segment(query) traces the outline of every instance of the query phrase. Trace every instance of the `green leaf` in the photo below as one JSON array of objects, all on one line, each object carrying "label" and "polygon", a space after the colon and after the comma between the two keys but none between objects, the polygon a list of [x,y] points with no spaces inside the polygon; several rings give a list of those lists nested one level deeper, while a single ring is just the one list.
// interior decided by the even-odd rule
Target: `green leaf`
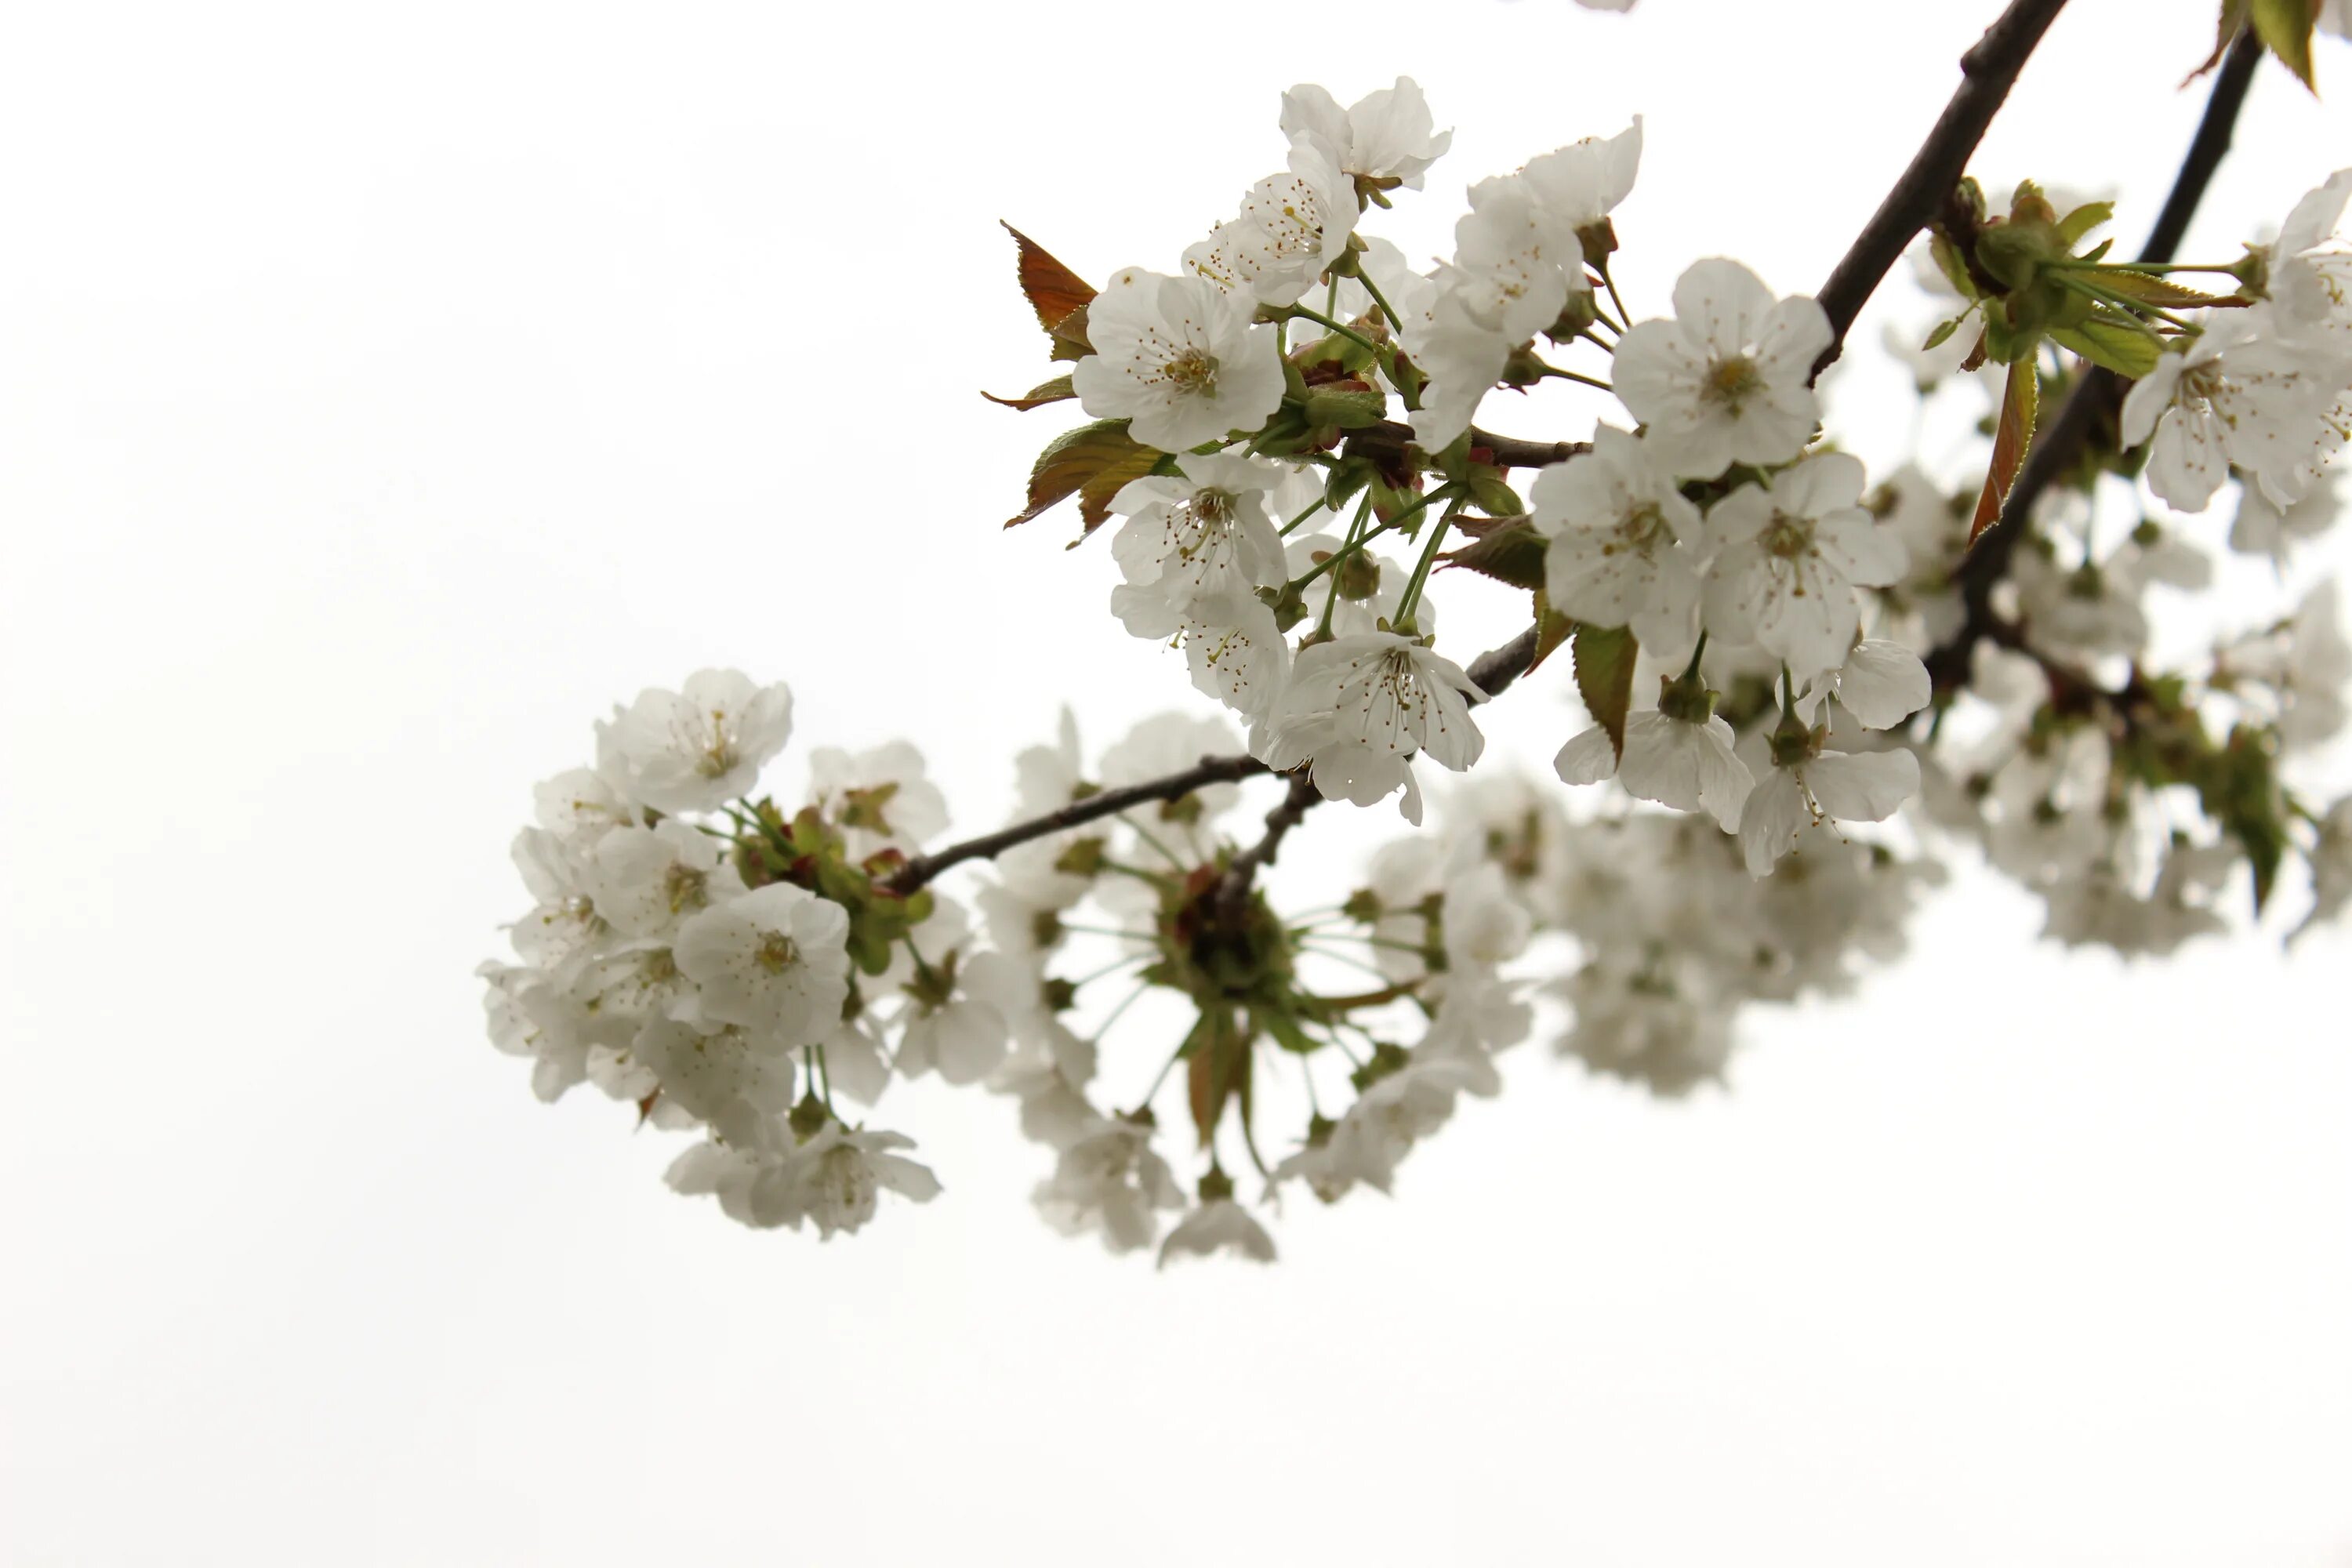
[{"label": "green leaf", "polygon": [[2106,224],[2113,217],[2114,203],[2103,201],[2086,204],[2073,210],[2058,225],[2057,233],[2062,245],[2069,251],[2092,231]]},{"label": "green leaf", "polygon": [[1546,540],[1530,523],[1513,521],[1490,531],[1469,545],[1445,553],[1442,558],[1448,565],[1465,568],[1515,586],[1528,589],[1541,588],[1545,581]]},{"label": "green leaf", "polygon": [[1945,321],[1937,324],[1922,345],[1922,352],[1931,351],[1940,346],[1953,336],[1967,318],[1963,315]]},{"label": "green leaf", "polygon": [[2252,0],[2251,14],[2254,28],[2263,41],[2307,88],[2316,94],[2311,45],[2318,10],[2312,0]]},{"label": "green leaf", "polygon": [[2161,342],[2136,319],[2104,309],[2095,312],[2074,328],[2053,328],[2048,334],[2052,340],[2084,358],[2127,378],[2137,379],[2154,370],[2161,356]]},{"label": "green leaf", "polygon": [[1630,709],[1639,645],[1627,627],[1599,627],[1580,622],[1572,634],[1574,675],[1578,689],[1589,711],[1611,737],[1613,751],[1622,758],[1624,730]]},{"label": "green leaf", "polygon": [[2158,276],[2125,269],[2103,270],[2090,276],[2099,289],[2159,308],[2206,308],[2237,306],[2245,302],[2234,295],[2215,295],[2192,289]]},{"label": "green leaf", "polygon": [[1946,279],[1963,299],[1973,300],[1979,297],[1979,289],[1957,246],[1941,233],[1933,233],[1930,237],[1932,257]]},{"label": "green leaf", "polygon": [[1003,398],[982,391],[982,395],[991,402],[1021,411],[1074,398],[1076,395],[1069,375],[1051,379],[1017,398]]},{"label": "green leaf", "polygon": [[1533,592],[1534,611],[1538,636],[1536,647],[1528,667],[1529,672],[1541,666],[1551,654],[1567,640],[1577,626],[1573,619],[1551,609],[1545,590],[1539,587]]},{"label": "green leaf", "polygon": [[1164,455],[1129,437],[1126,420],[1104,420],[1066,431],[1048,445],[1034,465],[1028,487],[1026,508],[1005,522],[1007,529],[1028,521],[1066,498],[1077,495],[1085,531],[1088,532],[1108,519],[1110,500],[1126,483],[1151,473]]},{"label": "green leaf", "polygon": [[1989,472],[1969,531],[1970,544],[2000,518],[2001,509],[2031,444],[2038,412],[2038,374],[2031,355],[2011,363],[2005,395],[1995,434],[1995,444]]}]

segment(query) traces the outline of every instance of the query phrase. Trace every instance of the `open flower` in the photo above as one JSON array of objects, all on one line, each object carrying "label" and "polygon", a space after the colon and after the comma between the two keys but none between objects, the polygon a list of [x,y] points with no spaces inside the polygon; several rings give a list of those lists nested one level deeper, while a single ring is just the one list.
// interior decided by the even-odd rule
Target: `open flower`
[{"label": "open flower", "polygon": [[1295,148],[1308,147],[1318,152],[1358,184],[1373,189],[1422,188],[1425,170],[1450,147],[1451,131],[1436,132],[1424,94],[1412,78],[1399,77],[1392,87],[1375,90],[1343,110],[1327,89],[1317,84],[1299,84],[1283,95],[1279,125]]},{"label": "open flower", "polygon": [[1687,657],[1694,643],[1700,585],[1695,557],[1702,534],[1700,512],[1679,490],[1647,443],[1605,425],[1596,429],[1591,452],[1540,470],[1529,493],[1532,524],[1548,538],[1545,591],[1552,609],[1600,626],[1629,626],[1643,650],[1671,666]]},{"label": "open flower", "polygon": [[2275,506],[2287,507],[2299,500],[2340,439],[2329,421],[2339,394],[2352,379],[2352,367],[2326,344],[2282,331],[2268,308],[2257,307],[2210,316],[2185,352],[2163,353],[2156,367],[2134,384],[2125,402],[2120,433],[2126,447],[2148,444],[2147,481],[2158,496],[2179,510],[2201,512],[2234,465],[2247,473]]},{"label": "open flower", "polygon": [[782,749],[791,732],[792,696],[782,683],[761,688],[740,671],[706,669],[690,676],[680,692],[648,688],[626,709],[616,708],[613,720],[597,725],[599,773],[628,799],[669,813],[712,809],[750,791],[761,767]]},{"label": "open flower", "polygon": [[710,1020],[741,1026],[765,1042],[796,1046],[821,1039],[833,1031],[847,991],[848,913],[840,906],[791,884],[778,883],[758,889],[693,916],[679,931],[675,948],[677,967],[700,986],[699,1008]]},{"label": "open flower", "polygon": [[1417,825],[1422,817],[1420,795],[1409,764],[1421,752],[1454,771],[1467,770],[1483,750],[1484,739],[1470,717],[1469,703],[1482,694],[1461,668],[1416,640],[1390,633],[1373,633],[1311,646],[1298,654],[1260,758],[1279,772],[1312,763],[1314,781],[1324,797],[1370,805],[1403,785],[1402,815]]},{"label": "open flower", "polygon": [[1129,482],[1112,500],[1112,510],[1127,518],[1112,540],[1112,553],[1129,586],[1150,590],[1180,612],[1198,602],[1253,594],[1257,587],[1279,586],[1286,580],[1283,542],[1265,509],[1265,498],[1285,476],[1274,464],[1233,456],[1212,454],[1180,457],[1175,476],[1151,476]]},{"label": "open flower", "polygon": [[1673,295],[1676,319],[1643,321],[1631,327],[1616,349],[1611,378],[1620,401],[1643,424],[1678,477],[1715,478],[1732,463],[1775,464],[1795,458],[1810,438],[1820,416],[1819,401],[1809,383],[1813,362],[1833,339],[1827,315],[1814,300],[1802,296],[1776,300],[1757,274],[1735,260],[1712,259],[1696,262],[1679,279]]},{"label": "open flower", "polygon": [[1255,300],[1197,276],[1170,277],[1130,267],[1114,275],[1087,308],[1087,333],[1094,351],[1072,369],[1072,384],[1087,412],[1097,418],[1127,418],[1134,439],[1164,451],[1181,452],[1238,430],[1256,430],[1277,409],[1283,395],[1283,376],[1276,328],[1255,325]]},{"label": "open flower", "polygon": [[1309,143],[1294,145],[1285,172],[1265,178],[1244,194],[1240,213],[1185,252],[1184,264],[1190,271],[1236,295],[1276,307],[1295,304],[1345,252],[1360,208],[1353,184],[1321,149]]},{"label": "open flower", "polygon": [[1716,505],[1707,517],[1708,532],[1718,552],[1705,584],[1704,619],[1710,633],[1730,640],[1753,642],[1782,659],[1801,678],[1842,666],[1859,627],[1855,586],[1889,584],[1900,579],[1906,561],[1901,542],[1858,504],[1867,478],[1862,462],[1848,454],[1830,453],[1815,456],[1772,477],[1764,486],[1745,485]]}]

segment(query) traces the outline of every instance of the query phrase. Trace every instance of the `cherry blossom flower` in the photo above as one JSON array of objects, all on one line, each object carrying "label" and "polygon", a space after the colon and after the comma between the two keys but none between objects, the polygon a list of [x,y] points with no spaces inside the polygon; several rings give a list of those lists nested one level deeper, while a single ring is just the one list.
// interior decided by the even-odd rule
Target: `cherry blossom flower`
[{"label": "cherry blossom flower", "polygon": [[795,1046],[823,1038],[832,1029],[846,994],[848,916],[842,907],[788,883],[765,886],[697,914],[680,928],[675,948],[677,967],[700,985],[699,1006],[714,1022],[740,1025],[763,1040]]},{"label": "cherry blossom flower", "polygon": [[1280,127],[1295,147],[1311,147],[1361,186],[1378,190],[1398,187],[1421,190],[1425,171],[1450,145],[1452,131],[1437,132],[1422,89],[1411,78],[1399,77],[1392,87],[1375,90],[1343,110],[1327,89],[1317,84],[1302,84],[1283,94]]},{"label": "cherry blossom flower", "polygon": [[720,841],[674,816],[651,828],[620,827],[601,836],[587,857],[582,879],[599,915],[622,935],[635,938],[666,937],[675,932],[683,921],[717,902],[724,902],[746,890],[740,874],[724,858]]},{"label": "cherry blossom flower", "polygon": [[1922,660],[1908,648],[1891,641],[1871,639],[1853,644],[1843,665],[1816,676],[1798,696],[1797,713],[1810,721],[1817,721],[1822,704],[1832,697],[1867,729],[1888,730],[1926,706],[1932,698],[1932,682]]},{"label": "cherry blossom flower", "polygon": [[688,678],[680,692],[651,688],[598,728],[598,771],[625,798],[668,813],[713,809],[750,791],[761,767],[782,749],[791,732],[792,696],[784,684],[757,687],[740,671],[705,669]]},{"label": "cherry blossom flower", "polygon": [[1292,147],[1286,171],[1263,179],[1244,195],[1238,217],[1218,226],[1208,237],[1186,250],[1183,259],[1188,270],[1221,289],[1273,307],[1295,305],[1346,252],[1360,210],[1355,184],[1319,146],[1299,142]]},{"label": "cherry blossom flower", "polygon": [[2352,373],[2342,358],[2280,331],[2269,310],[2261,307],[2211,315],[2183,352],[2168,352],[2126,396],[2121,436],[2126,447],[2148,446],[2147,481],[2158,496],[2182,511],[2202,511],[2234,466],[2245,471],[2275,506],[2288,506],[2299,500],[2336,442],[2328,419]]},{"label": "cherry blossom flower", "polygon": [[[1112,510],[1127,519],[1112,540],[1112,554],[1129,587],[1152,591],[1174,611],[1250,595],[1259,587],[1278,587],[1286,580],[1283,542],[1265,510],[1265,498],[1284,477],[1284,470],[1269,463],[1227,454],[1180,456],[1175,476],[1152,476],[1129,482],[1112,499]],[[1139,603],[1140,594],[1124,602]]]},{"label": "cherry blossom flower", "polygon": [[[1643,121],[1637,114],[1626,131],[1610,138],[1587,138],[1532,160],[1520,172],[1538,210],[1558,235],[1577,236],[1602,221],[1629,195],[1635,182],[1643,149]],[[1598,263],[1601,257],[1584,258]]]},{"label": "cherry blossom flower", "polygon": [[1152,1128],[1129,1119],[1097,1118],[1078,1139],[1062,1150],[1054,1176],[1035,1189],[1034,1203],[1047,1222],[1067,1236],[1099,1231],[1106,1249],[1117,1253],[1150,1246],[1158,1235],[1157,1211],[1183,1207],[1183,1199],[1164,1160],[1151,1147]]},{"label": "cherry blossom flower", "polygon": [[1695,642],[1700,587],[1696,548],[1703,540],[1701,513],[1682,494],[1648,444],[1631,435],[1603,425],[1595,430],[1591,452],[1540,470],[1529,492],[1532,524],[1547,537],[1546,591],[1550,605],[1563,615],[1601,626],[1629,626],[1643,650],[1669,666],[1686,658]]},{"label": "cherry blossom flower", "polygon": [[821,1238],[860,1228],[877,1214],[879,1192],[888,1190],[919,1203],[929,1202],[943,1189],[931,1170],[895,1151],[914,1147],[914,1141],[901,1133],[847,1129],[836,1121],[828,1122],[798,1149],[765,1168],[753,1184],[752,1202],[755,1209],[778,1216],[772,1222],[797,1226],[803,1217],[815,1224]]},{"label": "cherry blossom flower", "polygon": [[1686,812],[1707,811],[1729,832],[1737,828],[1754,782],[1748,768],[1734,753],[1734,734],[1727,722],[1712,713],[1711,701],[1679,718],[1656,710],[1630,714],[1623,729],[1623,753],[1620,759],[1607,731],[1596,725],[1572,739],[1559,753],[1554,766],[1564,783],[1584,785],[1614,776],[1630,795]]},{"label": "cherry blossom flower", "polygon": [[1255,325],[1255,301],[1196,276],[1171,277],[1131,267],[1115,274],[1088,307],[1087,333],[1095,352],[1079,361],[1071,373],[1072,385],[1087,412],[1097,418],[1128,418],[1134,439],[1164,451],[1181,452],[1238,430],[1258,429],[1281,404],[1283,382],[1277,328]]},{"label": "cherry blossom flower", "polygon": [[1403,786],[1402,813],[1417,826],[1423,814],[1420,795],[1409,764],[1416,754],[1427,754],[1444,767],[1463,772],[1477,760],[1485,742],[1470,716],[1469,703],[1482,695],[1460,668],[1411,637],[1376,632],[1317,645],[1300,651],[1260,758],[1280,772],[1312,763],[1315,784],[1324,796],[1367,806]]},{"label": "cherry blossom flower", "polygon": [[1775,765],[1749,795],[1738,825],[1739,838],[1751,876],[1765,877],[1806,828],[1825,822],[1878,822],[1890,817],[1920,786],[1918,760],[1906,749],[1854,753],[1819,750],[1818,740],[1801,731],[1797,744],[1788,745],[1775,736]]},{"label": "cherry blossom flower", "polygon": [[1735,260],[1698,261],[1682,275],[1673,294],[1676,318],[1633,324],[1617,347],[1611,377],[1619,400],[1647,426],[1646,435],[1678,477],[1715,478],[1732,463],[1777,464],[1796,457],[1810,438],[1820,416],[1819,401],[1809,384],[1813,362],[1833,339],[1828,318],[1816,300],[1801,296],[1777,300],[1755,273]]},{"label": "cherry blossom flower", "polygon": [[1906,563],[1902,544],[1858,505],[1866,479],[1862,462],[1844,453],[1822,453],[1771,477],[1763,486],[1745,485],[1712,508],[1706,526],[1717,553],[1705,583],[1704,616],[1708,631],[1733,641],[1752,641],[1786,662],[1801,679],[1843,665],[1860,625],[1854,586],[1889,584],[1900,579]]},{"label": "cherry blossom flower", "polygon": [[927,777],[923,756],[913,744],[900,739],[855,753],[829,746],[810,752],[810,794],[831,819],[842,826],[853,858],[862,859],[888,848],[910,853],[948,827],[949,816],[944,795]]},{"label": "cherry blossom flower", "polygon": [[1157,1265],[1164,1269],[1172,1258],[1185,1254],[1206,1257],[1223,1250],[1260,1263],[1272,1263],[1276,1256],[1274,1241],[1262,1225],[1230,1195],[1209,1199],[1192,1211],[1171,1230],[1161,1246]]}]

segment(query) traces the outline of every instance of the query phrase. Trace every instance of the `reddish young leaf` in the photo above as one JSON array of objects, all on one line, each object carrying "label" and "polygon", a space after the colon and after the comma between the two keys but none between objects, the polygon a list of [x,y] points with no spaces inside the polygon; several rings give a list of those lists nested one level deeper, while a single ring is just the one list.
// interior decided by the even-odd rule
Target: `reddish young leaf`
[{"label": "reddish young leaf", "polygon": [[1096,421],[1064,433],[1045,447],[1034,466],[1027,490],[1027,506],[1004,524],[1008,528],[1027,522],[1066,497],[1078,496],[1084,530],[1089,532],[1108,518],[1110,500],[1127,482],[1150,473],[1164,455],[1136,442],[1128,435],[1126,420]]},{"label": "reddish young leaf", "polygon": [[2000,518],[2003,504],[2030,447],[2038,415],[2038,375],[2031,353],[2011,364],[1997,428],[1990,466],[1971,526],[1969,539],[1971,544]]},{"label": "reddish young leaf", "polygon": [[1023,291],[1047,333],[1052,336],[1074,313],[1083,310],[1096,295],[1097,290],[1009,223],[1003,224],[1018,247],[1018,278]]}]

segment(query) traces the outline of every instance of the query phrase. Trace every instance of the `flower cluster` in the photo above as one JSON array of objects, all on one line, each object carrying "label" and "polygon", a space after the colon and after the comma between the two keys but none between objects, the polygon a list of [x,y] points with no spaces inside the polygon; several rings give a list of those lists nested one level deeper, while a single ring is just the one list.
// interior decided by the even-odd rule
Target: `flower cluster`
[{"label": "flower cluster", "polygon": [[[782,750],[791,731],[791,692],[732,671],[703,670],[677,690],[649,689],[597,728],[596,765],[561,773],[537,787],[537,823],[517,836],[513,856],[535,906],[510,929],[520,963],[484,965],[491,1039],[502,1050],[533,1058],[533,1089],[548,1101],[587,1081],[658,1126],[703,1132],[669,1173],[678,1191],[716,1194],[730,1215],[752,1226],[854,1231],[873,1216],[882,1188],[924,1202],[940,1190],[930,1172],[898,1152],[909,1140],[843,1122],[834,1094],[870,1105],[888,1075],[876,999],[901,993],[899,1067],[940,1033],[962,931],[955,907],[927,894],[900,900],[883,880],[924,837],[946,826],[944,805],[914,748],[899,743],[858,755],[826,750],[810,758],[815,801],[791,818],[752,795],[761,770]],[[1003,1021],[968,1017],[961,1046],[988,1065],[1005,1049]]]},{"label": "flower cluster", "polygon": [[[1264,1213],[1301,1191],[1327,1203],[1393,1186],[1405,1154],[1501,1082],[1498,1056],[1540,1031],[1589,1069],[1671,1097],[1725,1078],[1744,1010],[1841,995],[1900,949],[1910,909],[1963,853],[2039,897],[2051,940],[2147,956],[2264,914],[2294,861],[2310,892],[2290,942],[2352,907],[2352,801],[2316,795],[2352,678],[2333,581],[2306,569],[2338,515],[2328,464],[2352,431],[2352,249],[2336,237],[2352,170],[2333,174],[2235,263],[2110,260],[2107,201],[2063,201],[2026,181],[1999,215],[1959,174],[1912,267],[1944,321],[1889,338],[1956,453],[1869,471],[1840,441],[1816,384],[1850,321],[1726,258],[1685,268],[1658,320],[1623,310],[1619,217],[1640,170],[1642,121],[1472,184],[1447,256],[1419,268],[1370,228],[1450,147],[1418,88],[1403,78],[1348,105],[1312,84],[1282,96],[1286,159],[1164,272],[1130,266],[1095,289],[1021,236],[1023,286],[1066,374],[1007,404],[1024,410],[1076,400],[1093,420],[1046,447],[1018,522],[1074,497],[1087,530],[1109,526],[1110,610],[1129,635],[1164,644],[1221,714],[1163,713],[1089,754],[1074,721],[1015,759],[1016,812],[1001,832],[943,847],[948,805],[911,745],[810,752],[804,805],[783,807],[758,782],[790,737],[790,693],[719,670],[642,696],[598,727],[595,764],[549,780],[514,853],[534,906],[512,929],[519,963],[485,965],[491,1035],[551,1100],[589,1081],[654,1125],[695,1134],[668,1180],[751,1226],[856,1230],[887,1188],[920,1203],[940,1190],[903,1138],[843,1116],[910,1078],[991,1093],[1043,1151],[1034,1204],[1050,1225],[1118,1252],[1274,1258]],[[1307,908],[1277,908],[1259,875],[1318,803],[1388,801],[1422,828],[1424,758],[1455,774],[1429,828],[1378,849],[1352,892]],[[1487,762],[1478,708],[1523,675],[1573,686],[1589,720],[1555,734],[1562,790]],[[2178,605],[2210,589],[2224,543],[2279,580],[2276,613],[2181,637]],[[1478,426],[1488,394],[1548,383],[1590,406],[1571,442],[1517,441]],[[1478,659],[1437,651],[1439,597],[1457,651],[1479,577],[1528,595]],[[1258,829],[1231,826],[1246,780],[1268,774],[1285,792]],[[969,909],[938,890],[941,874],[978,858]],[[2236,488],[2227,535],[2199,516]],[[2041,420],[2059,398],[2092,417]]]}]

